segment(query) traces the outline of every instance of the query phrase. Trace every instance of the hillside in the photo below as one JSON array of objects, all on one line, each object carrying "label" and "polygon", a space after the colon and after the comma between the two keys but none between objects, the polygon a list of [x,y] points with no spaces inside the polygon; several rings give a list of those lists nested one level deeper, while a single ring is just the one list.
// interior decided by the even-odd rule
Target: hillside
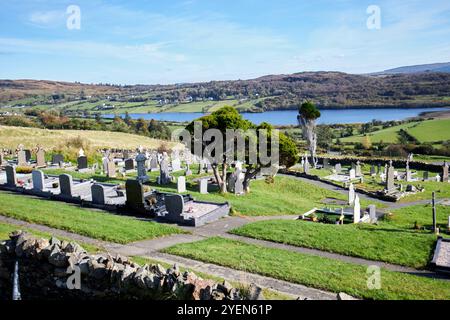
[{"label": "hillside", "polygon": [[441,63],[429,64],[410,66],[406,66],[387,70],[383,71],[378,74],[408,74],[412,73],[435,72],[439,72],[450,73],[450,62],[446,62],[448,63]]},{"label": "hillside", "polygon": [[[19,144],[23,144],[25,148],[35,148],[38,144],[47,149],[52,149],[61,145],[68,141],[79,137],[88,143],[91,147],[97,149],[104,148],[135,149],[141,145],[146,148],[157,149],[163,141],[137,135],[116,132],[96,131],[68,130],[51,130],[32,128],[0,126],[0,148],[16,149]],[[167,142],[167,147],[173,147],[177,144]]]},{"label": "hillside", "polygon": [[123,113],[127,111],[131,113],[164,112],[210,112],[226,104],[234,106],[241,111],[259,112],[280,109],[292,109],[306,99],[313,100],[322,108],[392,107],[445,106],[450,104],[450,73],[423,73],[380,75],[355,75],[336,72],[307,72],[288,75],[271,75],[249,80],[221,81],[172,85],[138,85],[130,86],[92,85],[47,81],[21,80],[0,80],[0,111],[22,110],[30,108],[37,109],[56,109],[67,114],[96,113]]}]

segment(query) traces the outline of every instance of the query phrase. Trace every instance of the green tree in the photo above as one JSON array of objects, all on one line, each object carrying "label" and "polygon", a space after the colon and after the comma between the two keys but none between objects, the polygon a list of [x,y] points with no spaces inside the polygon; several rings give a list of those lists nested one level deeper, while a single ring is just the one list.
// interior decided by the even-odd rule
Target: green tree
[{"label": "green tree", "polygon": [[329,149],[332,144],[334,137],[334,135],[332,129],[328,126],[319,126],[317,129],[317,142],[318,146],[324,149]]}]

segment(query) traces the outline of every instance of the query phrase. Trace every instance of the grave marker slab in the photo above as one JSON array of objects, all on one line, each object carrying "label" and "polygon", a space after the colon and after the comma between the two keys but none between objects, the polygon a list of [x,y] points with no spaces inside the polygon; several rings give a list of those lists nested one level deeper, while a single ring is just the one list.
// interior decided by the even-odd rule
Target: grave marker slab
[{"label": "grave marker slab", "polygon": [[354,223],[356,224],[360,222],[361,218],[361,217],[360,199],[358,195],[356,195],[353,209]]},{"label": "grave marker slab", "polygon": [[16,168],[13,166],[12,166],[9,165],[5,167],[6,175],[7,180],[6,185],[11,187],[16,186],[17,182]]},{"label": "grave marker slab", "polygon": [[38,191],[44,191],[44,183],[45,179],[44,174],[41,170],[33,170],[32,173],[33,190]]},{"label": "grave marker slab", "polygon": [[95,204],[99,205],[103,205],[106,203],[105,194],[105,189],[102,185],[98,184],[93,184],[91,187],[92,203]]},{"label": "grave marker slab", "polygon": [[41,148],[39,148],[36,154],[36,161],[37,167],[46,167],[45,155],[45,151]]},{"label": "grave marker slab", "polygon": [[186,191],[186,177],[182,176],[179,176],[177,182],[177,192],[180,193],[185,193]]},{"label": "grave marker slab", "polygon": [[61,174],[59,177],[60,194],[65,196],[72,197],[73,195],[73,179],[71,175],[65,174]]},{"label": "grave marker slab", "polygon": [[77,159],[77,166],[78,170],[83,170],[88,168],[88,161],[86,156],[79,156]]},{"label": "grave marker slab", "polygon": [[26,160],[26,154],[24,150],[19,150],[17,156],[17,165],[20,166],[27,166],[28,164]]},{"label": "grave marker slab", "polygon": [[208,194],[208,179],[201,179],[199,183],[199,190],[200,194]]}]

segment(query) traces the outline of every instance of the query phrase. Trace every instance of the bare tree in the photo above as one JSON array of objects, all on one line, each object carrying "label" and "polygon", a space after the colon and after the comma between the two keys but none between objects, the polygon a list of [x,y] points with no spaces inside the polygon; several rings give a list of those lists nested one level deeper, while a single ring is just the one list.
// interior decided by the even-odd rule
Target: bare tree
[{"label": "bare tree", "polygon": [[299,109],[299,113],[298,118],[299,125],[302,129],[304,137],[307,141],[308,148],[313,166],[316,167],[318,162],[316,155],[317,145],[316,121],[321,115],[320,111],[317,108],[312,102],[304,102]]}]

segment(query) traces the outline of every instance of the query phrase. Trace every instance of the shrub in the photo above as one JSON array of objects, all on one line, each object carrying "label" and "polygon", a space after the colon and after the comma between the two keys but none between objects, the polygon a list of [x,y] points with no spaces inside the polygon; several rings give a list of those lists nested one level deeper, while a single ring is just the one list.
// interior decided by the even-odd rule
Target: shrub
[{"label": "shrub", "polygon": [[19,166],[17,167],[16,168],[16,173],[23,174],[28,174],[32,173],[33,169],[32,167],[24,166]]}]

